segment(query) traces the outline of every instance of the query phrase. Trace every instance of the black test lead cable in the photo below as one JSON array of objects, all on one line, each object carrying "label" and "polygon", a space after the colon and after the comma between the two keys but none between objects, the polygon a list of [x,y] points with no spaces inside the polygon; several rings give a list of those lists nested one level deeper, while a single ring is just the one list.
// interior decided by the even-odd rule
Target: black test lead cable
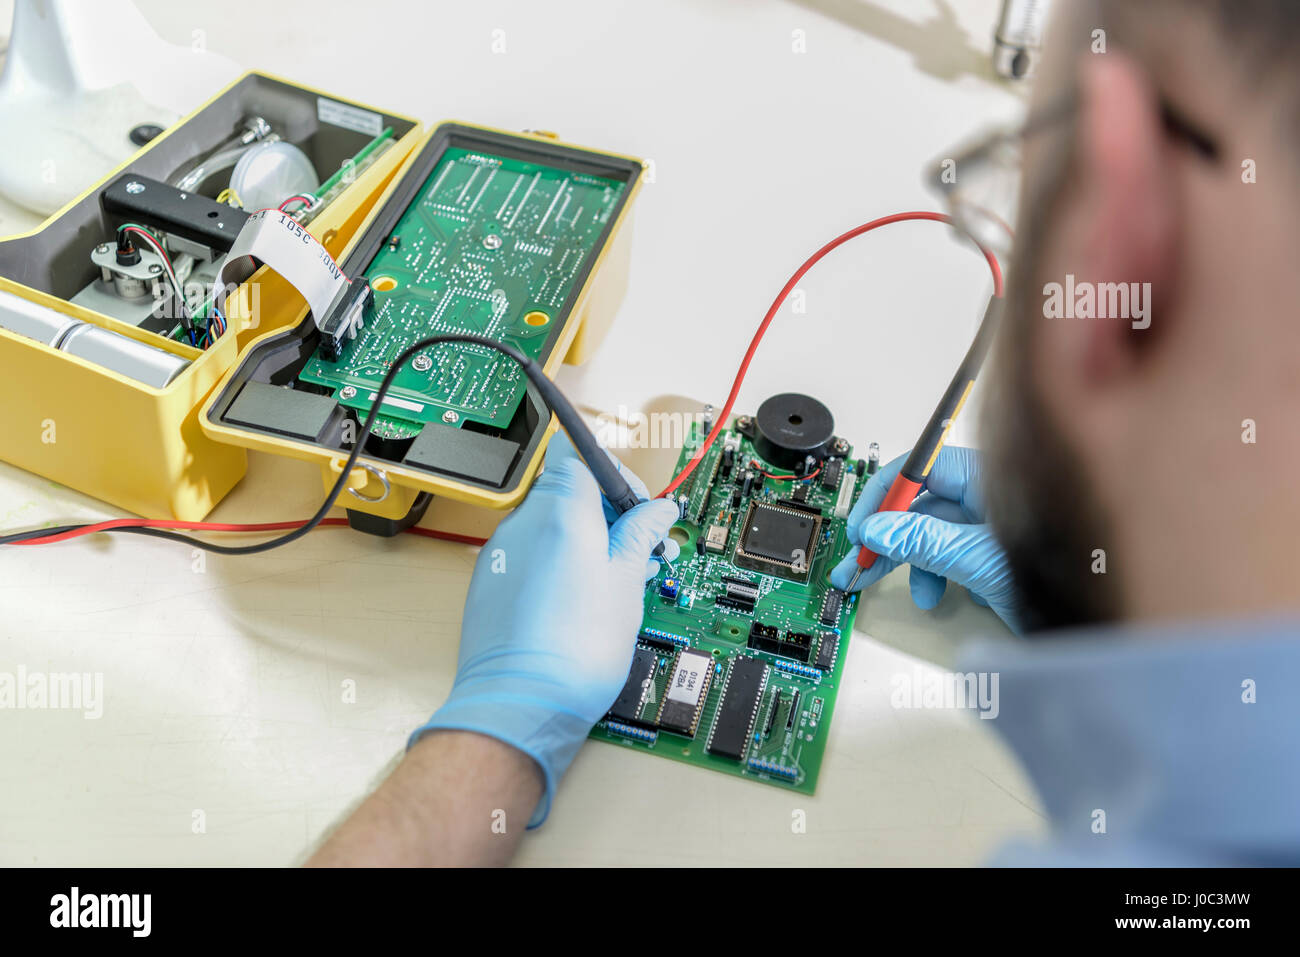
[{"label": "black test lead cable", "polygon": [[[581,457],[593,474],[604,496],[619,515],[626,513],[642,501],[601,446],[574,406],[534,360],[507,344],[468,332],[427,337],[409,346],[392,364],[376,392],[369,412],[338,478],[317,512],[301,526],[276,538],[248,545],[223,545],[209,542],[169,530],[144,526],[124,526],[104,530],[144,535],[182,543],[218,554],[246,555],[264,552],[292,543],[315,529],[328,515],[341,495],[369,436],[375,420],[398,372],[417,353],[436,345],[457,342],[479,345],[501,352],[518,364],[540,393],[546,406],[554,413]],[[28,531],[0,538],[0,546],[51,537],[75,530],[82,526],[69,525]],[[662,541],[653,552],[670,570],[674,567],[666,558]]]}]

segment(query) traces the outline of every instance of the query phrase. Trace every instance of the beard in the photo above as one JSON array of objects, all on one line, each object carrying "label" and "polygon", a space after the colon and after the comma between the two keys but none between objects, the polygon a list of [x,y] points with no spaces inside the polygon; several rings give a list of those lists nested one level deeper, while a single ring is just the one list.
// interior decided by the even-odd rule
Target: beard
[{"label": "beard", "polygon": [[1026,633],[1114,622],[1121,614],[1120,586],[1108,568],[1097,574],[1098,548],[1105,551],[1103,563],[1114,557],[1108,519],[1088,483],[1080,455],[1051,415],[1034,370],[1034,341],[1043,316],[1044,253],[1051,243],[1051,225],[1066,179],[1066,170],[1058,167],[1020,221],[1018,250],[996,345],[982,421],[983,438],[988,454],[986,500],[993,531],[1007,553],[1019,597],[1021,620]]},{"label": "beard", "polygon": [[1078,456],[1048,419],[1047,408],[1028,383],[1018,377],[998,383],[985,409],[995,425],[989,430],[988,513],[995,534],[1007,554],[1018,594],[1021,621],[1026,633],[1114,622],[1119,616],[1119,590],[1113,574],[1094,572],[1098,562],[1097,549],[1106,550],[1104,561],[1110,558],[1108,524],[1088,486]]}]

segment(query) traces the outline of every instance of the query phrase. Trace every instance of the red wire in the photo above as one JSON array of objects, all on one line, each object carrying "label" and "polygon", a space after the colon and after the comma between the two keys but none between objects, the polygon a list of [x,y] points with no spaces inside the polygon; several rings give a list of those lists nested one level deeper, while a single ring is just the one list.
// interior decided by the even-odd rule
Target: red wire
[{"label": "red wire", "polygon": [[137,234],[146,241],[150,248],[154,251],[171,267],[171,261],[170,257],[159,241],[150,233],[142,228],[130,225],[122,226],[119,231]]},{"label": "red wire", "polygon": [[[886,225],[907,221],[931,221],[954,225],[950,216],[936,212],[913,211],[895,214],[874,220],[846,232],[831,241],[812,254],[796,271],[778,294],[758,328],[743,358],[726,402],[712,429],[702,445],[679,474],[659,495],[664,497],[673,494],[695,469],[728,423],[741,387],[757,348],[771,322],[789,294],[808,271],[826,255],[847,241]],[[980,246],[993,274],[995,296],[1001,297],[1003,293],[1003,278],[1000,265],[995,255],[985,247]]]},{"label": "red wire", "polygon": [[792,475],[784,475],[769,473],[759,469],[755,468],[751,465],[754,470],[768,479],[776,481],[807,480],[811,480],[821,473],[822,469],[820,467],[812,472],[805,476]]},{"label": "red wire", "polygon": [[[243,533],[281,531],[302,527],[306,521],[294,521],[252,524],[238,524],[148,520],[144,519],[121,519],[101,522],[54,535],[12,543],[16,545],[51,544],[117,528],[136,527]],[[449,532],[417,527],[405,529],[409,533],[442,540],[477,546],[486,544],[486,539]],[[326,518],[317,527],[348,527],[348,520],[340,518]]]}]

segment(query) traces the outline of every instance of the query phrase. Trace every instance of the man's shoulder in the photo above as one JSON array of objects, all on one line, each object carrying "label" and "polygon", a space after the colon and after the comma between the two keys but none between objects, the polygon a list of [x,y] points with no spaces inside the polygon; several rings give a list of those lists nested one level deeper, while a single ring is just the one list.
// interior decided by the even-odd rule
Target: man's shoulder
[{"label": "man's shoulder", "polygon": [[1010,847],[999,863],[1082,865],[1088,863],[1170,863],[1280,863],[1300,861],[1300,763],[1295,746],[1300,710],[1300,621],[1270,620],[1171,625],[1154,628],[1097,631],[1014,642],[981,642],[963,654],[963,669],[998,674],[997,729],[1019,757],[1039,793],[1051,820],[1054,842],[1049,848]]}]

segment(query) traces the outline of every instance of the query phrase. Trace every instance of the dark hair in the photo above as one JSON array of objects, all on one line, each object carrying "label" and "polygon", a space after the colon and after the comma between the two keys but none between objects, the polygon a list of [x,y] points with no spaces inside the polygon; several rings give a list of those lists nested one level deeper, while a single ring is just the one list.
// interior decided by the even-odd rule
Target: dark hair
[{"label": "dark hair", "polygon": [[[1020,597],[1023,623],[1027,631],[1103,622],[1118,618],[1124,609],[1122,556],[1115,553],[1108,519],[1092,491],[1077,449],[1072,448],[1040,399],[1041,386],[1035,380],[1033,343],[1041,318],[1044,261],[1053,232],[1050,226],[1070,189],[1077,153],[1072,123],[1039,151],[1023,185],[1016,257],[1000,332],[993,354],[981,426],[989,458],[987,498],[990,521],[1007,551]],[[1172,58],[1185,55],[1191,31],[1204,27],[1206,38],[1220,42],[1234,83],[1277,89],[1283,134],[1300,131],[1300,109],[1300,1],[1276,0],[1093,0],[1093,6],[1062,10],[1066,18],[1052,26],[1066,32],[1048,50],[1092,51],[1095,30],[1104,29],[1108,50],[1122,49],[1147,66],[1159,88]],[[1108,574],[1093,574],[1094,549],[1107,550]]]}]

